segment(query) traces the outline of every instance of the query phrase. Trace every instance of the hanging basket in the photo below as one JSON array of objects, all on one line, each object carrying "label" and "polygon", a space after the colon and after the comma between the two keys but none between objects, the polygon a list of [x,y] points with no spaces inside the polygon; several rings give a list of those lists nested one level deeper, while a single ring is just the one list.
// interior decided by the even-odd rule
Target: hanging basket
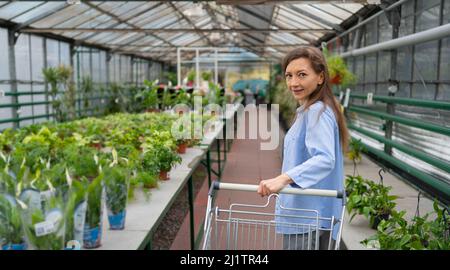
[{"label": "hanging basket", "polygon": [[337,85],[341,84],[342,80],[341,76],[338,74],[336,75],[330,79],[330,83],[336,85]]}]

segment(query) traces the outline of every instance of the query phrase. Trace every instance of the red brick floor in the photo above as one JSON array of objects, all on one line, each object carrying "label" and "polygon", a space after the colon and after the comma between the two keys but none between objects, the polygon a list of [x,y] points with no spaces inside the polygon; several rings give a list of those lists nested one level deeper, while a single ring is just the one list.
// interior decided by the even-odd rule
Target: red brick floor
[{"label": "red brick floor", "polygon": [[[250,184],[258,184],[261,179],[266,179],[274,177],[280,174],[281,168],[281,159],[279,150],[263,151],[260,148],[261,139],[235,139],[227,156],[227,160],[222,177],[222,182]],[[262,198],[253,192],[232,191],[223,190],[216,192],[216,199],[215,204],[220,208],[228,208],[230,203],[263,204],[267,203],[267,198]],[[208,187],[208,181],[205,181],[203,186],[197,196],[194,205],[195,226],[196,234],[203,228],[207,201]],[[170,249],[179,250],[185,250],[190,249],[189,213],[185,219]],[[271,207],[265,208],[268,213],[273,213],[273,203]]]}]

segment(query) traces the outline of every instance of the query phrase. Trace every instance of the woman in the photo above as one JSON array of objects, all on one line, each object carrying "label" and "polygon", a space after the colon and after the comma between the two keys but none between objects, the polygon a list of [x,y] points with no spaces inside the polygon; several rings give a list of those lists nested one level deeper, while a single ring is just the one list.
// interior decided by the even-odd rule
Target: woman
[{"label": "woman", "polygon": [[[261,181],[257,192],[263,196],[278,192],[286,186],[301,188],[343,190],[343,151],[346,147],[348,139],[348,131],[345,123],[345,119],[340,109],[340,104],[336,101],[329,85],[329,74],[324,56],[320,50],[314,47],[305,46],[294,50],[288,53],[283,60],[282,66],[288,88],[301,106],[297,109],[296,119],[286,135],[284,141],[282,174],[274,178]],[[311,248],[315,247],[315,233],[308,239],[308,228],[302,227],[282,226],[286,223],[314,223],[312,219],[303,219],[284,217],[279,215],[298,215],[299,213],[283,208],[308,209],[318,210],[320,217],[339,217],[342,209],[342,201],[337,198],[280,194],[276,209],[277,233],[283,234],[283,249],[304,249],[308,240],[312,242]],[[329,232],[319,230],[319,249],[328,249]],[[320,226],[324,228],[330,228],[330,222],[321,220]],[[337,226],[334,226],[335,232],[332,237],[336,239]]]}]

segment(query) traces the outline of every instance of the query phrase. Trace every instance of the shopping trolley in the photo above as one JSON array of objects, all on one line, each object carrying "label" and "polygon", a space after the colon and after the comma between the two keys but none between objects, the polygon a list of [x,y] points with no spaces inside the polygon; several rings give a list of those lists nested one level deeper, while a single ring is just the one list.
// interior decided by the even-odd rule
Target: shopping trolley
[{"label": "shopping trolley", "polygon": [[[318,211],[313,209],[301,209],[285,208],[279,202],[279,207],[284,210],[282,214],[272,211],[268,211],[272,200],[279,201],[279,194],[271,194],[268,198],[266,204],[258,205],[231,203],[228,209],[221,209],[217,206],[213,207],[216,190],[252,191],[256,193],[258,186],[254,185],[226,183],[215,181],[209,190],[204,229],[203,249],[236,250],[243,250],[247,249],[254,250],[291,249],[319,249],[319,237],[328,237],[328,243],[325,249],[339,249],[345,210],[345,192],[333,190],[311,189],[285,188],[279,193],[288,194],[293,194],[301,196],[320,196],[333,197],[342,199],[342,209],[339,217],[320,217]],[[294,231],[294,234],[277,234],[277,228]],[[337,233],[336,240],[332,240],[333,233]]]}]

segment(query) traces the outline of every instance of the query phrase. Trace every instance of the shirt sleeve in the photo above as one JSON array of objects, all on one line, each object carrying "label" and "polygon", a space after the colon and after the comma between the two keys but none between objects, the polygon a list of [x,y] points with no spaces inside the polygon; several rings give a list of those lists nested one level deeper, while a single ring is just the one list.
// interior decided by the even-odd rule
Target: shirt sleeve
[{"label": "shirt sleeve", "polygon": [[335,122],[333,118],[328,111],[323,111],[319,108],[315,107],[315,108],[310,107],[305,117],[306,123],[305,145],[310,158],[304,162],[287,171],[286,174],[301,188],[308,188],[316,184],[327,177],[335,167],[335,136],[334,132]]}]

